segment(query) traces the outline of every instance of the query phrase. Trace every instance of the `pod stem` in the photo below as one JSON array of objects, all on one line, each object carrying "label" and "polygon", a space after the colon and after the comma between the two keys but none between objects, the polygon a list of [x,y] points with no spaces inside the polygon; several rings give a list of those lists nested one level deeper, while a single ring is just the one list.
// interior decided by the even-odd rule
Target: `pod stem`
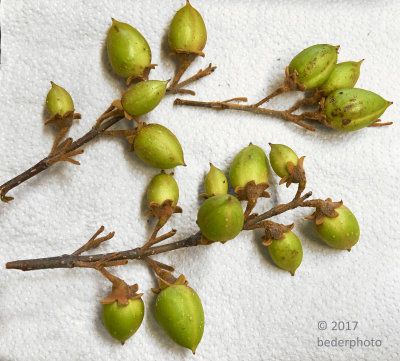
[{"label": "pod stem", "polygon": [[253,105],[256,107],[258,107],[267,102],[271,99],[277,96],[290,91],[305,91],[306,89],[305,85],[301,83],[297,82],[297,77],[298,75],[297,70],[290,74],[289,67],[285,67],[285,79],[283,85],[264,98],[262,99],[258,102]]},{"label": "pod stem", "polygon": [[205,69],[201,69],[194,75],[181,82],[179,82],[181,78],[193,61],[195,57],[194,54],[178,54],[178,58],[180,62],[180,65],[172,81],[167,89],[167,93],[176,94],[186,94],[195,95],[196,93],[189,89],[184,89],[184,87],[202,78],[211,74],[217,68],[210,63]]}]

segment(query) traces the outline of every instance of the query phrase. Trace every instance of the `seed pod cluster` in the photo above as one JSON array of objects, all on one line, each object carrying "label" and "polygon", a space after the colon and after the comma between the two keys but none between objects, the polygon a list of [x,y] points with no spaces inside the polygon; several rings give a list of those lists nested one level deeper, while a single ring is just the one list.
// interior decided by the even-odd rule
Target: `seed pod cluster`
[{"label": "seed pod cluster", "polygon": [[[230,182],[238,196],[227,194],[228,184],[225,174],[220,170],[212,166],[205,178],[206,194],[209,198],[202,204],[198,211],[197,222],[204,238],[208,241],[214,242],[216,241],[225,242],[234,238],[239,234],[243,227],[244,221],[243,209],[239,201],[246,199],[246,190],[251,189],[252,194],[259,192],[259,197],[268,185],[268,179],[267,158],[264,151],[256,145],[250,144],[237,154],[232,162],[229,173]],[[257,190],[261,188],[261,192]]]},{"label": "seed pod cluster", "polygon": [[354,89],[360,74],[360,67],[363,61],[356,62],[350,61],[337,64],[337,52],[339,48],[328,44],[318,44],[307,48],[302,51],[293,58],[289,65],[289,72],[298,74],[296,80],[308,89],[313,89],[319,91],[326,97],[323,110],[326,119],[325,124],[334,129],[348,132],[358,130],[371,125],[376,122],[392,102],[387,101],[377,94],[363,89]]}]

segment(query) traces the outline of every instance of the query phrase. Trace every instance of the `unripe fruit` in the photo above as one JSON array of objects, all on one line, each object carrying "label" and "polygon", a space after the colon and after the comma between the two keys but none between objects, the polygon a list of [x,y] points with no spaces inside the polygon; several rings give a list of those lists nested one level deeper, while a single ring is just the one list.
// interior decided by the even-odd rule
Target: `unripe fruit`
[{"label": "unripe fruit", "polygon": [[349,250],[359,241],[360,231],[358,221],[352,212],[345,206],[342,205],[334,210],[340,215],[333,218],[324,216],[322,224],[317,225],[314,221],[315,228],[318,234],[323,241],[330,246],[337,249]]},{"label": "unripe fruit", "polygon": [[144,316],[144,304],[141,298],[130,299],[128,305],[119,305],[117,301],[109,304],[103,304],[102,314],[104,326],[110,334],[113,337],[118,340],[123,344],[129,338],[137,331],[141,324]]},{"label": "unripe fruit", "polygon": [[240,187],[245,187],[249,182],[254,181],[256,185],[262,183],[268,183],[267,157],[264,151],[259,147],[251,144],[240,151],[235,157],[232,162],[229,173],[229,178],[233,188]]},{"label": "unripe fruit", "polygon": [[325,94],[329,94],[333,91],[340,89],[349,88],[353,88],[357,82],[360,74],[360,68],[363,61],[363,60],[356,62],[350,61],[336,64],[332,72],[329,77],[319,88],[324,91]]},{"label": "unripe fruit", "polygon": [[177,52],[198,53],[205,48],[207,37],[207,33],[205,25],[201,15],[196,9],[192,7],[188,0],[186,5],[177,12],[174,17],[170,26],[168,40],[170,48]]},{"label": "unripe fruit", "polygon": [[351,88],[349,89],[339,89],[333,92],[326,98],[325,105],[325,113],[328,126],[336,130],[349,131],[354,131],[370,125],[376,121],[392,103],[387,101],[377,94],[366,90],[355,88]]},{"label": "unripe fruit", "polygon": [[139,116],[147,113],[154,109],[161,101],[165,94],[168,81],[149,80],[147,81],[142,81],[130,87],[123,95],[121,101],[122,106],[126,113],[132,116]]},{"label": "unripe fruit", "polygon": [[209,196],[224,194],[228,194],[228,182],[224,172],[216,167],[210,163],[210,169],[205,178],[205,191],[208,197]]},{"label": "unripe fruit", "polygon": [[179,190],[178,185],[173,176],[163,173],[154,176],[147,189],[147,200],[149,204],[153,202],[161,205],[167,200],[172,200],[171,206],[176,206],[179,198]]},{"label": "unripe fruit", "polygon": [[301,243],[298,238],[292,231],[284,233],[284,238],[279,240],[273,240],[271,244],[268,247],[269,253],[274,263],[280,268],[284,270],[288,271],[293,275],[302,262],[303,255],[303,251]]},{"label": "unripe fruit", "polygon": [[289,70],[291,74],[296,70],[298,74],[297,81],[305,85],[307,89],[315,88],[320,86],[327,80],[334,68],[337,61],[337,56],[338,46],[334,46],[327,44],[318,44],[307,48],[302,51],[293,58],[289,65]]},{"label": "unripe fruit", "polygon": [[69,93],[63,88],[59,86],[52,82],[51,83],[52,87],[48,93],[46,99],[46,106],[48,111],[51,116],[58,114],[63,117],[66,113],[74,111],[74,104],[72,99]]},{"label": "unripe fruit", "polygon": [[163,169],[168,169],[173,168],[179,165],[185,165],[184,161],[182,148],[178,140],[170,130],[159,124],[150,124],[140,129],[133,142],[134,151],[141,160],[153,167]]},{"label": "unripe fruit", "polygon": [[233,239],[239,234],[243,227],[244,219],[243,210],[241,205],[237,198],[228,194],[223,195],[217,195],[206,200],[201,206],[198,212],[197,219],[197,223],[201,231],[202,235],[211,241],[217,241],[224,242]]},{"label": "unripe fruit", "polygon": [[281,144],[270,144],[271,148],[270,155],[269,154],[271,166],[276,174],[282,178],[289,176],[289,172],[287,168],[288,162],[292,162],[295,165],[297,165],[299,159],[296,153],[289,147],[285,145]]},{"label": "unripe fruit", "polygon": [[150,65],[151,59],[151,50],[145,38],[134,28],[128,24],[116,21],[115,19],[112,19],[112,24],[108,32],[106,41],[108,58],[112,68],[116,73],[122,77],[126,78],[130,77],[141,76],[145,70]]},{"label": "unripe fruit", "polygon": [[200,298],[193,289],[185,285],[171,285],[160,292],[157,298],[155,306],[155,315],[158,322],[169,336],[178,344],[191,350],[194,354],[197,347],[201,340],[204,329],[204,313]]}]

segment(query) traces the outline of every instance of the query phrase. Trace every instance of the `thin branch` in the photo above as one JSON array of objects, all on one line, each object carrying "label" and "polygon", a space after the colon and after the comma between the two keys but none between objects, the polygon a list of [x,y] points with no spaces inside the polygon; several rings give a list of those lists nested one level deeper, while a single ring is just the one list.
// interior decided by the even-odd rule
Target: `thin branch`
[{"label": "thin branch", "polygon": [[[196,101],[177,98],[174,102],[174,105],[181,105],[203,107],[215,109],[220,110],[228,109],[244,111],[249,112],[256,114],[260,114],[274,116],[278,116],[295,123],[300,126],[306,129],[311,131],[315,131],[315,128],[301,121],[306,119],[319,120],[322,115],[320,112],[305,112],[298,115],[292,114],[286,110],[276,110],[258,107],[256,104],[247,105],[241,104],[231,103],[232,100],[218,101],[210,102]],[[244,98],[234,98],[235,100]]]},{"label": "thin branch", "polygon": [[[139,247],[134,249],[103,254],[99,254],[87,256],[77,255],[64,255],[56,257],[12,261],[6,264],[6,269],[18,269],[23,271],[27,271],[45,269],[63,268],[86,267],[93,267],[93,263],[100,262],[107,260],[114,262],[131,260],[135,259],[144,260],[146,257],[179,249],[184,248],[197,246],[201,244],[201,233],[198,232],[182,240],[164,245],[147,248]],[[277,215],[296,208],[309,206],[314,207],[314,203],[305,204],[304,200],[310,197],[313,192],[309,192],[304,195],[294,199],[289,203],[278,205],[266,212],[258,216],[248,219],[243,226],[243,230],[248,230],[257,223]],[[172,231],[158,238],[159,239],[165,236],[171,236]],[[107,266],[111,266],[108,262]]]},{"label": "thin branch", "polygon": [[104,236],[97,238],[104,230],[104,226],[101,226],[95,234],[89,239],[87,243],[71,254],[74,255],[79,255],[91,249],[96,248],[103,242],[104,242],[114,237],[115,233],[116,232],[111,232]]},{"label": "thin branch", "polygon": [[80,163],[70,158],[74,155],[82,153],[81,147],[95,138],[104,133],[104,131],[115,124],[124,117],[121,113],[113,113],[113,116],[106,121],[102,120],[104,122],[93,128],[80,138],[77,140],[68,144],[63,142],[63,149],[59,150],[43,159],[30,168],[0,186],[0,197],[2,201],[7,202],[13,199],[12,197],[8,197],[7,194],[10,190],[42,172],[58,161],[66,161],[78,164]]},{"label": "thin branch", "polygon": [[167,93],[170,93],[174,94],[178,93],[183,94],[189,94],[193,95],[197,94],[194,91],[186,89],[182,89],[186,86],[202,78],[211,74],[216,68],[216,66],[212,66],[211,62],[208,67],[204,69],[200,69],[196,74],[183,81],[179,83],[173,84],[171,84],[167,90]]}]

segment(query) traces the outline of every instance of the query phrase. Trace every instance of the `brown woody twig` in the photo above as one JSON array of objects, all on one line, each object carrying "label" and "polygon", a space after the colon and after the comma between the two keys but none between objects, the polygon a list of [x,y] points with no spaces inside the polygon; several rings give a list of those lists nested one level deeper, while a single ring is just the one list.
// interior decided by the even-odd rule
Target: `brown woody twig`
[{"label": "brown woody twig", "polygon": [[[103,262],[107,260],[107,267],[114,265],[118,265],[119,261],[135,260],[133,259],[143,260],[147,257],[179,249],[197,246],[201,244],[201,233],[198,232],[182,240],[158,246],[154,246],[146,248],[140,247],[129,250],[87,256],[80,255],[65,255],[54,257],[13,261],[6,264],[6,269],[16,269],[26,271],[45,269],[84,267],[94,267],[98,266],[98,262]],[[248,219],[243,226],[243,230],[248,230],[254,228],[254,225],[265,220],[287,211],[295,209],[299,207],[315,207],[319,200],[313,200],[313,203],[305,203],[305,200],[311,196],[313,192],[309,192],[301,196],[296,197],[289,203],[277,205],[264,213]],[[173,230],[163,236],[159,237],[160,241],[173,236],[175,233]]]}]

